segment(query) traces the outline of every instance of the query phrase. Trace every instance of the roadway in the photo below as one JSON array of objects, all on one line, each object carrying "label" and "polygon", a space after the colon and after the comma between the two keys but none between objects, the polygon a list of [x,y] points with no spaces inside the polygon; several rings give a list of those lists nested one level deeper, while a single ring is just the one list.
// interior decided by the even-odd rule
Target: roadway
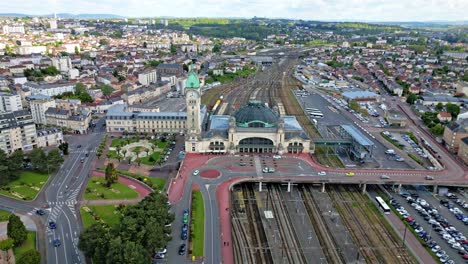
[{"label": "roadway", "polygon": [[[93,161],[96,156],[95,151],[97,147],[101,142],[104,136],[105,132],[102,126],[104,119],[100,119],[97,124],[96,131],[85,135],[79,135],[67,136],[66,140],[69,144],[69,155],[59,170],[44,191],[43,200],[47,207],[47,216],[44,220],[44,225],[47,225],[50,220],[56,222],[57,229],[47,229],[46,244],[50,246],[47,247],[47,263],[67,264],[70,263],[85,263],[84,255],[78,250],[78,239],[82,229],[79,214],[79,207],[78,203],[80,192],[86,185],[92,166]],[[50,243],[55,239],[60,239],[61,243],[61,247],[55,247]],[[89,157],[85,157],[87,150],[89,153]],[[84,157],[83,164],[80,160]],[[80,148],[76,147],[81,144]]]},{"label": "roadway", "polygon": [[[241,160],[245,161],[251,157],[237,155],[233,156],[216,156],[196,154],[187,154],[177,179],[172,182],[169,192],[169,200],[174,204],[173,209],[176,216],[173,238],[175,239],[167,246],[174,251],[180,243],[180,233],[182,214],[183,209],[189,208],[192,184],[198,184],[202,192],[205,205],[205,263],[219,263],[224,257],[218,249],[223,247],[222,243],[227,240],[226,230],[230,230],[230,220],[223,221],[224,210],[229,207],[229,201],[215,198],[217,194],[217,186],[229,181],[231,185],[240,182],[297,182],[351,184],[401,184],[406,185],[413,184],[463,186],[468,186],[468,177],[465,173],[449,174],[445,171],[403,170],[363,169],[333,169],[322,167],[314,162],[308,154],[296,155],[285,154],[282,159],[276,160],[266,156],[254,159],[253,165],[247,162],[247,166],[239,166]],[[202,175],[204,170],[216,170],[220,172],[220,176],[214,179],[204,178],[199,175],[195,176],[191,175],[196,168]],[[188,259],[181,257],[170,251],[168,257],[168,263],[182,263]],[[275,168],[275,173],[259,173],[256,167],[263,167],[267,166]],[[427,173],[437,178],[433,181],[424,180]],[[382,174],[390,176],[389,180],[379,179]],[[326,171],[327,176],[319,176],[318,171]],[[346,172],[355,172],[353,177],[346,176]],[[224,238],[220,236],[220,232],[224,233]]]}]

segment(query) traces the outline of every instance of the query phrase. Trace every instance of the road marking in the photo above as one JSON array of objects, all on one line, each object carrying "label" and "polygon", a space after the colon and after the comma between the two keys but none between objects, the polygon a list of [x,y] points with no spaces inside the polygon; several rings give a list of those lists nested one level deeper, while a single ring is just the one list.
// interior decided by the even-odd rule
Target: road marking
[{"label": "road marking", "polygon": [[[211,225],[211,242],[212,240],[211,247],[211,262],[214,263],[214,243],[212,242],[216,241],[214,239],[213,225]],[[208,196],[208,200],[211,201],[211,198],[209,190],[210,185],[206,184],[205,186],[207,190]],[[213,203],[209,202],[210,208],[210,213],[209,218],[212,219],[213,219],[212,214],[212,204]],[[206,227],[206,225],[205,228],[205,230],[209,230]],[[207,224],[207,221],[205,221],[205,225]]]},{"label": "road marking", "polygon": [[64,238],[62,243],[63,243],[64,252],[65,258],[65,263],[68,263],[68,258],[66,248],[66,243],[65,236],[62,234],[64,234],[63,229],[62,227],[61,231],[63,239]]}]

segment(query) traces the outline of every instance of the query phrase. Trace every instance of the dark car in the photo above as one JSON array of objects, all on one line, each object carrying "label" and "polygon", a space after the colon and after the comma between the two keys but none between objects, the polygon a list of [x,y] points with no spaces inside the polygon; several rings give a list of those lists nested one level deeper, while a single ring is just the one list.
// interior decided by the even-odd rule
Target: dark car
[{"label": "dark car", "polygon": [[178,254],[180,255],[184,255],[186,250],[186,245],[184,244],[182,244],[179,248]]},{"label": "dark car", "polygon": [[187,231],[182,231],[181,235],[181,239],[184,240],[188,239],[187,238]]},{"label": "dark car", "polygon": [[58,239],[54,239],[53,242],[53,246],[55,247],[59,247],[61,245],[61,241]]},{"label": "dark car", "polygon": [[39,210],[36,210],[36,214],[41,215],[41,216],[45,214],[45,211],[41,209],[37,209]]},{"label": "dark car", "polygon": [[56,229],[57,225],[56,224],[54,221],[50,221],[48,224],[49,228],[52,229]]},{"label": "dark car", "polygon": [[77,148],[81,148],[82,146],[80,143],[78,146],[77,144]]},{"label": "dark car", "polygon": [[187,232],[187,224],[183,224],[182,228],[182,232]]}]

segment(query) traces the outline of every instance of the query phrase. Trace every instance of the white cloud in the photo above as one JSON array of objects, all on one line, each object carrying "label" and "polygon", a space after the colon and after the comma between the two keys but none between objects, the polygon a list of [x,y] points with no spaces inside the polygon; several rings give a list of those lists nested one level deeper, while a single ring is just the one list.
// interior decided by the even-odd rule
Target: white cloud
[{"label": "white cloud", "polygon": [[162,0],[34,0],[23,0],[19,1],[0,1],[0,12],[7,13],[48,14],[55,13],[101,13],[116,14],[124,16],[145,17],[167,16],[182,17],[276,17],[315,20],[338,20],[385,21],[417,21],[440,20],[465,20],[468,7],[468,0],[332,0],[176,0],[170,1]]}]

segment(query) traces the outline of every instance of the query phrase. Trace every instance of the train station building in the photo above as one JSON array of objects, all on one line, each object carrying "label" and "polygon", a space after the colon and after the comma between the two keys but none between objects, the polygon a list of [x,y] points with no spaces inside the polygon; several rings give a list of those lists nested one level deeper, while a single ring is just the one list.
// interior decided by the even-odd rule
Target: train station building
[{"label": "train station building", "polygon": [[186,111],[177,112],[135,111],[126,105],[117,105],[110,108],[107,113],[106,123],[107,131],[120,133],[125,132],[158,133],[185,133],[185,146],[186,152],[199,153],[280,153],[310,153],[310,139],[294,116],[281,116],[263,103],[258,101],[251,101],[232,115],[208,115],[206,107],[201,105],[201,86],[197,74],[191,70],[186,81],[185,89]]},{"label": "train station building", "polygon": [[187,152],[198,153],[227,153],[231,154],[238,153],[310,153],[310,139],[294,116],[281,116],[263,103],[259,101],[252,101],[242,107],[232,115],[218,115],[204,116],[200,115],[202,107],[201,104],[201,91],[197,75],[191,71],[186,83],[186,95],[187,113],[186,126],[187,130],[185,148]]}]

